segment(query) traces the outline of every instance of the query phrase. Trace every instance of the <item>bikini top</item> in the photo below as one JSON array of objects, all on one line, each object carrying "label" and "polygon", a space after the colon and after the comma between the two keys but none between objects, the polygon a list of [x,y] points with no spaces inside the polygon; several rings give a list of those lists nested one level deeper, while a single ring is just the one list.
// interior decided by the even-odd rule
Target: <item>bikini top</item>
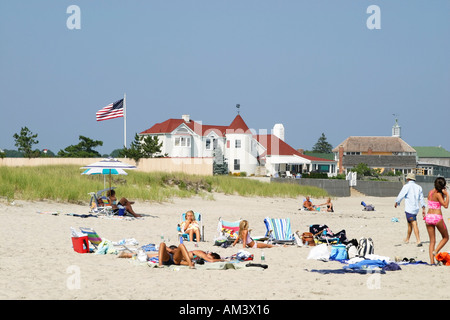
[{"label": "bikini top", "polygon": [[[441,209],[441,203],[438,201],[428,200],[428,208],[431,209]],[[434,193],[434,190],[433,190],[431,194]]]}]

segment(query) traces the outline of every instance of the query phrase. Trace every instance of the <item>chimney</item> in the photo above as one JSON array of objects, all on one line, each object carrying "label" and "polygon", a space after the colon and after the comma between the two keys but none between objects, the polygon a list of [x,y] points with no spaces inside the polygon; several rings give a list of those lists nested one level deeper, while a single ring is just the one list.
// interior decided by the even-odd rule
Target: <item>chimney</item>
[{"label": "chimney", "polygon": [[339,174],[342,174],[343,172],[343,159],[344,149],[342,145],[340,146],[339,147]]},{"label": "chimney", "polygon": [[297,149],[297,152],[301,153],[299,154],[304,154],[304,149]]},{"label": "chimney", "polygon": [[186,122],[190,122],[190,115],[182,115],[182,119]]}]

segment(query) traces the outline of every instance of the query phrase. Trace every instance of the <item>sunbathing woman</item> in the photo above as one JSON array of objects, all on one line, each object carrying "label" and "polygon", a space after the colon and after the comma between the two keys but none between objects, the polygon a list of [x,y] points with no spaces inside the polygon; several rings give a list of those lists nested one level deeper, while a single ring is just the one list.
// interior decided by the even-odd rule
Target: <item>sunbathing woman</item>
[{"label": "sunbathing woman", "polygon": [[[435,188],[428,193],[428,210],[427,215],[423,214],[429,236],[430,240],[429,251],[430,259],[430,263],[434,265],[434,258],[449,240],[449,234],[442,215],[441,206],[448,208],[449,202],[449,195],[446,189],[446,180],[439,176],[435,181]],[[436,248],[435,247],[436,242],[435,227],[441,233],[442,239]]]},{"label": "sunbathing woman", "polygon": [[135,213],[131,205],[135,203],[129,201],[125,198],[124,197],[120,199],[117,203],[117,199],[115,195],[115,191],[113,190],[108,190],[107,195],[111,204],[113,210],[116,212],[119,210],[118,205],[119,204],[124,207],[126,208],[124,209],[135,217],[141,217],[141,215]]},{"label": "sunbathing woman", "polygon": [[186,212],[185,217],[185,221],[182,222],[180,226],[182,232],[188,234],[189,236],[189,241],[193,241],[194,237],[194,233],[195,234],[197,242],[201,241],[200,240],[200,227],[198,223],[195,219],[194,211],[190,210]]},{"label": "sunbathing woman", "polygon": [[189,251],[189,256],[191,259],[193,261],[197,263],[200,259],[203,259],[204,261],[211,262],[221,262],[226,260],[222,259],[221,258],[219,254],[212,252],[207,252],[200,250],[192,250],[194,251]]},{"label": "sunbathing woman", "polygon": [[270,248],[274,247],[273,245],[254,241],[250,236],[248,226],[249,228],[249,224],[247,220],[242,220],[239,225],[239,229],[238,236],[232,245],[235,246],[239,240],[242,240],[244,249],[245,248],[247,247],[252,248]]},{"label": "sunbathing woman", "polygon": [[[181,243],[178,247],[174,246],[167,247],[164,242],[159,245],[158,253],[147,253],[147,259],[153,258],[157,256],[158,260],[159,266],[166,265],[166,266],[173,265],[187,265],[191,268],[194,268],[194,263],[191,258],[192,255],[188,252],[185,246]],[[118,256],[118,258],[132,258],[135,253],[127,252],[121,252]]]}]

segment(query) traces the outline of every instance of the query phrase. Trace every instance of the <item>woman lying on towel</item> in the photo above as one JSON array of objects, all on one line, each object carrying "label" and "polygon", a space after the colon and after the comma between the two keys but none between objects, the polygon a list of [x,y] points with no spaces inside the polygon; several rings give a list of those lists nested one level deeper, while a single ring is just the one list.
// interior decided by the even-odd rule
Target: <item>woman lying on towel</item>
[{"label": "woman lying on towel", "polygon": [[190,259],[196,263],[200,263],[200,265],[203,261],[212,262],[221,262],[226,260],[222,259],[221,258],[217,253],[211,252],[207,252],[200,250],[192,250],[194,251],[189,251],[189,255]]},{"label": "woman lying on towel", "polygon": [[274,246],[272,245],[261,242],[257,242],[253,240],[250,236],[249,231],[249,224],[247,220],[242,220],[239,225],[239,229],[238,236],[232,245],[233,246],[235,246],[239,240],[242,240],[243,244],[243,248],[249,247],[250,248],[270,248]]},{"label": "woman lying on towel", "polygon": [[[147,253],[147,260],[151,258],[158,257],[159,266],[166,265],[166,266],[173,265],[186,265],[193,269],[194,267],[194,263],[191,258],[191,256],[184,245],[183,243],[178,246],[173,246],[167,247],[164,242],[159,245],[159,249],[157,254],[155,253]],[[127,252],[121,252],[117,258],[132,258],[135,253]]]}]

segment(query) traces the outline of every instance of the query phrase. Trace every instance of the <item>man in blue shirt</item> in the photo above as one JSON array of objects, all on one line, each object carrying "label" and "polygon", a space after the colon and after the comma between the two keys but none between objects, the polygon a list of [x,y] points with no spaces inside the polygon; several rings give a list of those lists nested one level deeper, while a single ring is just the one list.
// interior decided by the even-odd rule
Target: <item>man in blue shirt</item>
[{"label": "man in blue shirt", "polygon": [[416,218],[421,206],[424,213],[425,211],[425,205],[422,187],[415,183],[416,178],[413,173],[409,173],[406,178],[407,182],[403,187],[397,197],[395,204],[395,209],[401,203],[402,199],[405,199],[405,212],[408,225],[407,236],[404,243],[408,243],[413,228],[417,242],[417,246],[422,246],[419,235],[419,232]]}]

